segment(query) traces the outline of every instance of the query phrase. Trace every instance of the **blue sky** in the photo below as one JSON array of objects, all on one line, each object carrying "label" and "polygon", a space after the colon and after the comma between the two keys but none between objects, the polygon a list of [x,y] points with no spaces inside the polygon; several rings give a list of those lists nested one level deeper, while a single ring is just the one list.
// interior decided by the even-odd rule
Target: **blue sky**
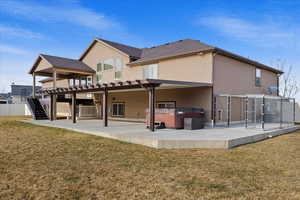
[{"label": "blue sky", "polygon": [[9,91],[9,85],[13,82],[20,84],[31,84],[31,76],[27,73],[39,53],[54,55],[73,58],[78,58],[95,36],[139,47],[151,46],[186,38],[196,39],[258,61],[268,65],[273,61],[277,59],[285,60],[294,67],[294,75],[300,78],[300,38],[300,1],[276,0],[255,1],[215,0],[164,1],[118,0],[102,1],[76,0],[38,1],[28,0],[24,1],[0,0],[0,92]]}]

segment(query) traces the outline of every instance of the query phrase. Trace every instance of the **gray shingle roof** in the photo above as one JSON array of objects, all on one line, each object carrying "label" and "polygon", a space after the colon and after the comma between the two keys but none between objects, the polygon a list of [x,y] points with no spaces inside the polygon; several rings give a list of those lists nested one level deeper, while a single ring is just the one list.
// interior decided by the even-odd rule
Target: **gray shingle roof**
[{"label": "gray shingle roof", "polygon": [[196,40],[187,39],[183,40],[180,40],[176,42],[169,43],[162,45],[154,47],[148,48],[143,48],[142,51],[141,58],[133,62],[131,62],[131,64],[145,62],[153,60],[157,60],[163,58],[171,57],[181,55],[208,50],[210,50],[214,48],[214,47],[207,45]]},{"label": "gray shingle roof", "polygon": [[91,72],[91,73],[95,72],[94,70],[84,63],[78,60],[66,58],[54,56],[47,55],[43,54],[40,54],[43,58],[47,60],[49,63],[55,67],[60,68],[74,70],[82,71],[87,72]]},{"label": "gray shingle roof", "polygon": [[[59,57],[46,55],[41,54],[46,60],[54,66],[59,68],[60,67],[66,69],[78,70],[88,72],[95,72],[94,70],[82,62],[81,61],[83,58],[97,41],[101,41],[113,47],[133,58],[131,62],[127,64],[132,65],[145,64],[149,62],[155,62],[162,59],[186,55],[193,54],[210,51],[211,52],[215,52],[222,55],[228,56],[233,58],[262,68],[268,70],[272,71],[276,73],[282,73],[281,71],[260,63],[216,47],[205,44],[197,40],[187,39],[177,41],[158,46],[147,48],[137,48],[119,43],[106,40],[100,38],[96,38],[93,42],[78,60]],[[34,68],[32,68],[31,73],[33,72]]]},{"label": "gray shingle roof", "polygon": [[142,53],[142,49],[126,45],[110,41],[99,38],[97,38],[97,39],[102,41],[119,50],[123,52],[132,57],[136,58],[140,58],[140,57]]}]

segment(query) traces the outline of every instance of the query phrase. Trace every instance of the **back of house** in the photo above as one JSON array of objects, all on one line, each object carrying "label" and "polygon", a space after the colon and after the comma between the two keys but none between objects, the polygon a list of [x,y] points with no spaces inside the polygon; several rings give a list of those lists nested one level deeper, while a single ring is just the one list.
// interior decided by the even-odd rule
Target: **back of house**
[{"label": "back of house", "polygon": [[[72,59],[40,54],[29,73],[35,76],[46,76],[51,77],[41,81],[43,88],[68,88],[75,85],[113,83],[141,80],[151,80],[161,84],[156,91],[155,107],[159,109],[191,108],[196,109],[204,109],[207,122],[213,119],[214,96],[222,94],[238,95],[253,94],[265,94],[277,96],[278,92],[271,88],[278,88],[278,79],[282,72],[278,70],[219,48],[208,45],[196,40],[187,39],[148,48],[138,48],[102,39],[96,38],[88,47],[78,59]],[[145,88],[138,88],[127,90],[113,90],[108,93],[108,114],[111,119],[134,121],[145,121],[149,101],[148,94]],[[77,95],[79,117],[102,117],[102,91],[82,93]],[[71,96],[67,94],[57,96],[57,114],[71,115]],[[49,98],[44,95],[44,99]]]}]

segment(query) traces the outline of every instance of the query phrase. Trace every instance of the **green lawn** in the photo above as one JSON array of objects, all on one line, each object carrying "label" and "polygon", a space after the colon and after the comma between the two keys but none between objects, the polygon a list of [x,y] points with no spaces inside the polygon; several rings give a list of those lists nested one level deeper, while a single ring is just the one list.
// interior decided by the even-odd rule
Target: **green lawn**
[{"label": "green lawn", "polygon": [[78,133],[61,129],[41,127],[19,122],[14,118],[0,118],[0,199],[127,199],[255,199],[300,199],[300,132],[286,135],[229,150],[157,150],[146,147]]}]

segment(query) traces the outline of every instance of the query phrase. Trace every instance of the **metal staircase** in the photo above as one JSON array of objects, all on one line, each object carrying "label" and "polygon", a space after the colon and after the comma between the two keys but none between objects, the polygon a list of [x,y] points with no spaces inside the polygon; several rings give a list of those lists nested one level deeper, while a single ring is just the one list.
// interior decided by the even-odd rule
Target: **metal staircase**
[{"label": "metal staircase", "polygon": [[30,109],[32,115],[35,120],[44,120],[49,119],[45,111],[40,102],[37,98],[30,97],[28,98],[27,99],[27,103]]}]

